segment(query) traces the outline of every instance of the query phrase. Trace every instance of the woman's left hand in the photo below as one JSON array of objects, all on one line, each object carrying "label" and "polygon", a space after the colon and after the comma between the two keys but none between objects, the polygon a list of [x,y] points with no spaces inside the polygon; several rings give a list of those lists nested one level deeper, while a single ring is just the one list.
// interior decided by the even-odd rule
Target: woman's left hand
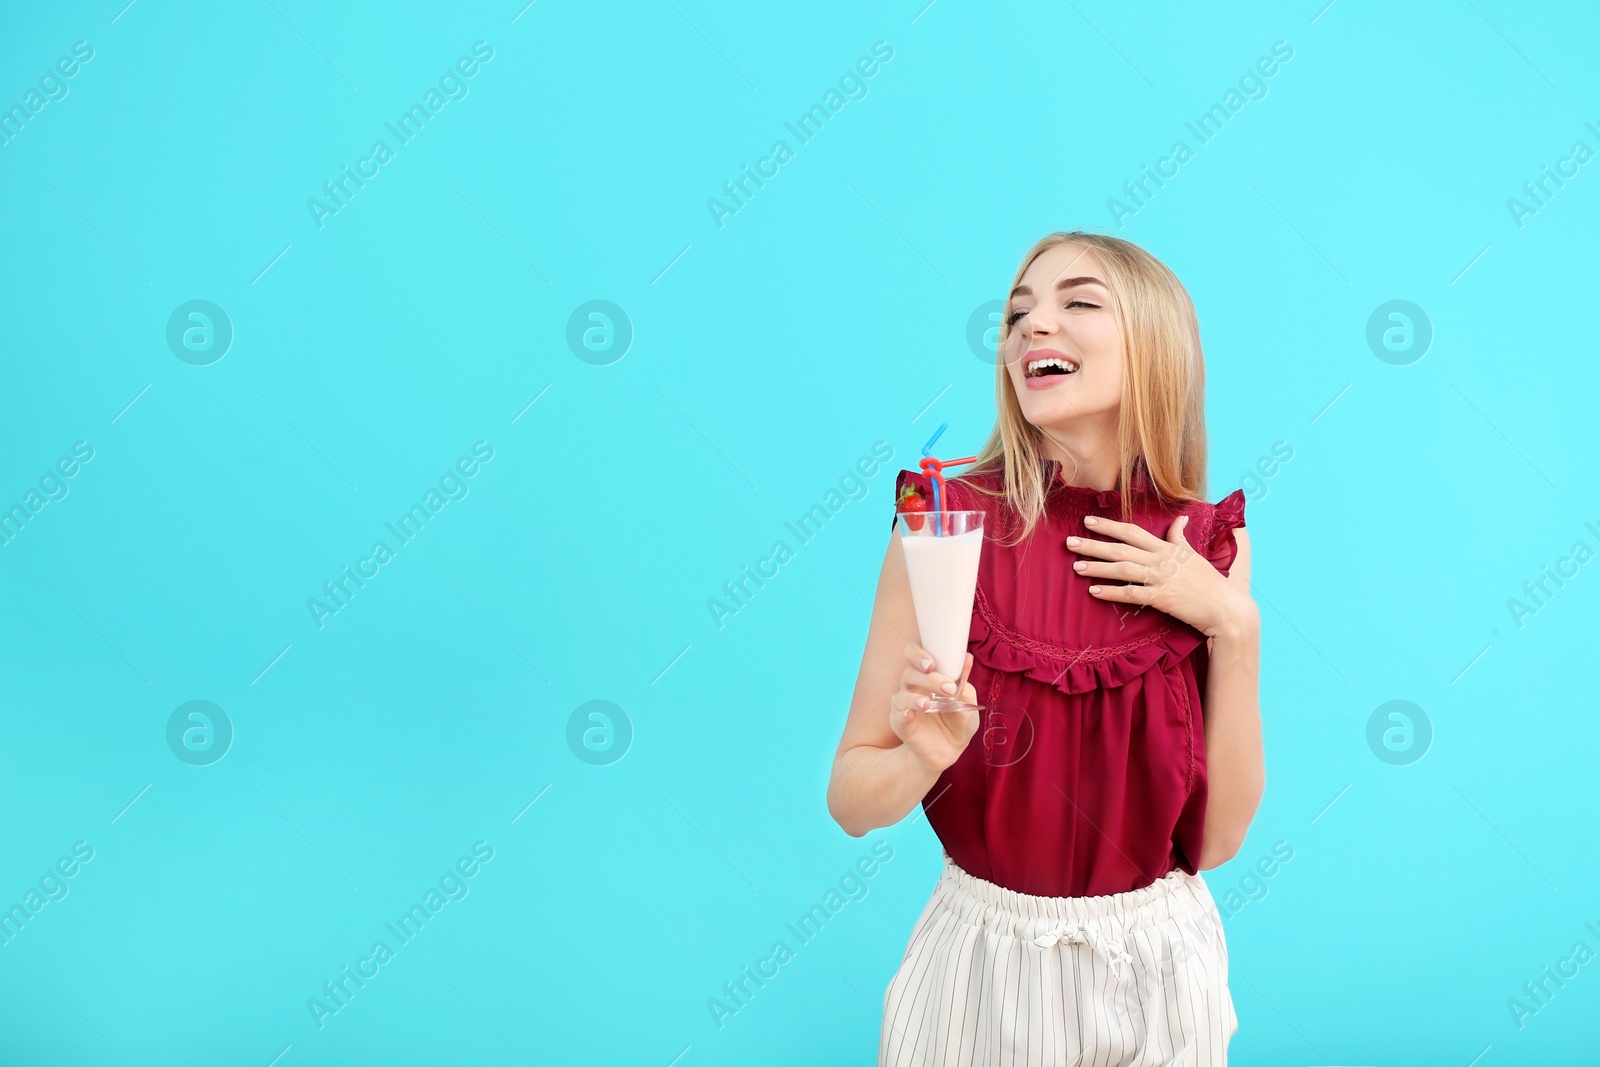
[{"label": "woman's left hand", "polygon": [[1151,606],[1194,627],[1213,638],[1248,611],[1247,596],[1189,544],[1183,533],[1189,516],[1175,519],[1165,541],[1137,525],[1091,515],[1084,520],[1093,531],[1121,539],[1115,542],[1069,536],[1067,546],[1072,552],[1100,558],[1074,562],[1075,572],[1083,576],[1126,580],[1132,584],[1124,586],[1090,586],[1090,594],[1101,600]]}]

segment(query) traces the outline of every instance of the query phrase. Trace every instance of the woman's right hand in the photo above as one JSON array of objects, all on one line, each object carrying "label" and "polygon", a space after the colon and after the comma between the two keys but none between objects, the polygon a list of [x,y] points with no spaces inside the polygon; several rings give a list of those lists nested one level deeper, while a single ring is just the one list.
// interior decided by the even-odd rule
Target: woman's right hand
[{"label": "woman's right hand", "polygon": [[926,709],[933,694],[954,695],[967,704],[977,704],[975,688],[968,680],[973,662],[972,654],[967,654],[956,694],[943,694],[942,685],[950,680],[935,671],[933,657],[918,645],[910,644],[904,649],[908,665],[903,672],[899,689],[890,697],[890,728],[917,760],[933,773],[941,773],[956,762],[978,729],[979,711],[929,713]]}]

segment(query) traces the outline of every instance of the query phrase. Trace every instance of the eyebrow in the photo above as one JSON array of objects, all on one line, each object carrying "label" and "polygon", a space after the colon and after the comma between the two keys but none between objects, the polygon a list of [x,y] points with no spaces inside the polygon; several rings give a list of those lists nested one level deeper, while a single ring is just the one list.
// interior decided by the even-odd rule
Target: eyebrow
[{"label": "eyebrow", "polygon": [[[1101,279],[1091,276],[1081,276],[1059,280],[1054,288],[1059,292],[1079,285],[1090,284],[1098,285],[1109,290],[1105,283]],[[1019,296],[1032,296],[1033,292],[1029,286],[1019,285],[1010,294],[1012,298]]]}]

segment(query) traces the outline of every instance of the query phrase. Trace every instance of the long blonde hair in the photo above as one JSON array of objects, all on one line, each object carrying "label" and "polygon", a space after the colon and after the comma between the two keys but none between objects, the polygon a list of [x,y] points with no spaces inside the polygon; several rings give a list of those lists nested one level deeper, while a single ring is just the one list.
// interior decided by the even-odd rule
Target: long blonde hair
[{"label": "long blonde hair", "polygon": [[[1007,292],[1021,284],[1022,275],[1041,253],[1061,243],[1075,243],[1091,249],[1105,271],[1112,309],[1121,327],[1126,363],[1116,444],[1121,458],[1118,483],[1124,522],[1132,516],[1129,488],[1139,462],[1158,498],[1169,506],[1205,498],[1207,445],[1204,417],[1204,365],[1197,319],[1191,298],[1174,273],[1153,255],[1128,241],[1112,236],[1075,231],[1051,233],[1026,252]],[[963,484],[987,495],[1002,496],[1022,521],[1020,540],[1030,534],[1044,513],[1047,494],[1043,433],[1024,418],[1004,359],[1010,332],[1008,295],[996,353],[996,423],[969,472],[1003,473],[1003,492],[997,493],[963,479]]]}]

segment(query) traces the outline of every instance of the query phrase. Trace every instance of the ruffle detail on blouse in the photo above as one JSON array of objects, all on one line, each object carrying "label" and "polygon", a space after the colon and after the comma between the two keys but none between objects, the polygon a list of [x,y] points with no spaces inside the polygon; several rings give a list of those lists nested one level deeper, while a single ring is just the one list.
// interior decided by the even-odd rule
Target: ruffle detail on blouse
[{"label": "ruffle detail on blouse", "polygon": [[[1120,505],[1123,493],[1117,489],[1098,490],[1088,487],[1072,485],[1061,480],[1062,464],[1059,460],[1050,459],[1043,462],[1043,474],[1046,490],[1047,508],[1071,502],[1082,505],[1092,501],[1093,505],[1103,509],[1113,509]],[[1129,497],[1140,498],[1150,493],[1152,488],[1147,469],[1142,460],[1135,463],[1132,473],[1129,488]]]},{"label": "ruffle detail on blouse", "polygon": [[1180,662],[1205,640],[1203,633],[1171,617],[1149,633],[1118,645],[1073,649],[1029,638],[1008,628],[995,615],[980,585],[976,592],[968,648],[976,661],[994,670],[1019,673],[1070,694],[1124,686],[1164,662]]},{"label": "ruffle detail on blouse", "polygon": [[1246,499],[1242,489],[1236,489],[1212,507],[1212,523],[1206,541],[1208,559],[1225,574],[1230,570],[1237,553],[1237,541],[1228,533],[1245,525],[1245,507]]}]

